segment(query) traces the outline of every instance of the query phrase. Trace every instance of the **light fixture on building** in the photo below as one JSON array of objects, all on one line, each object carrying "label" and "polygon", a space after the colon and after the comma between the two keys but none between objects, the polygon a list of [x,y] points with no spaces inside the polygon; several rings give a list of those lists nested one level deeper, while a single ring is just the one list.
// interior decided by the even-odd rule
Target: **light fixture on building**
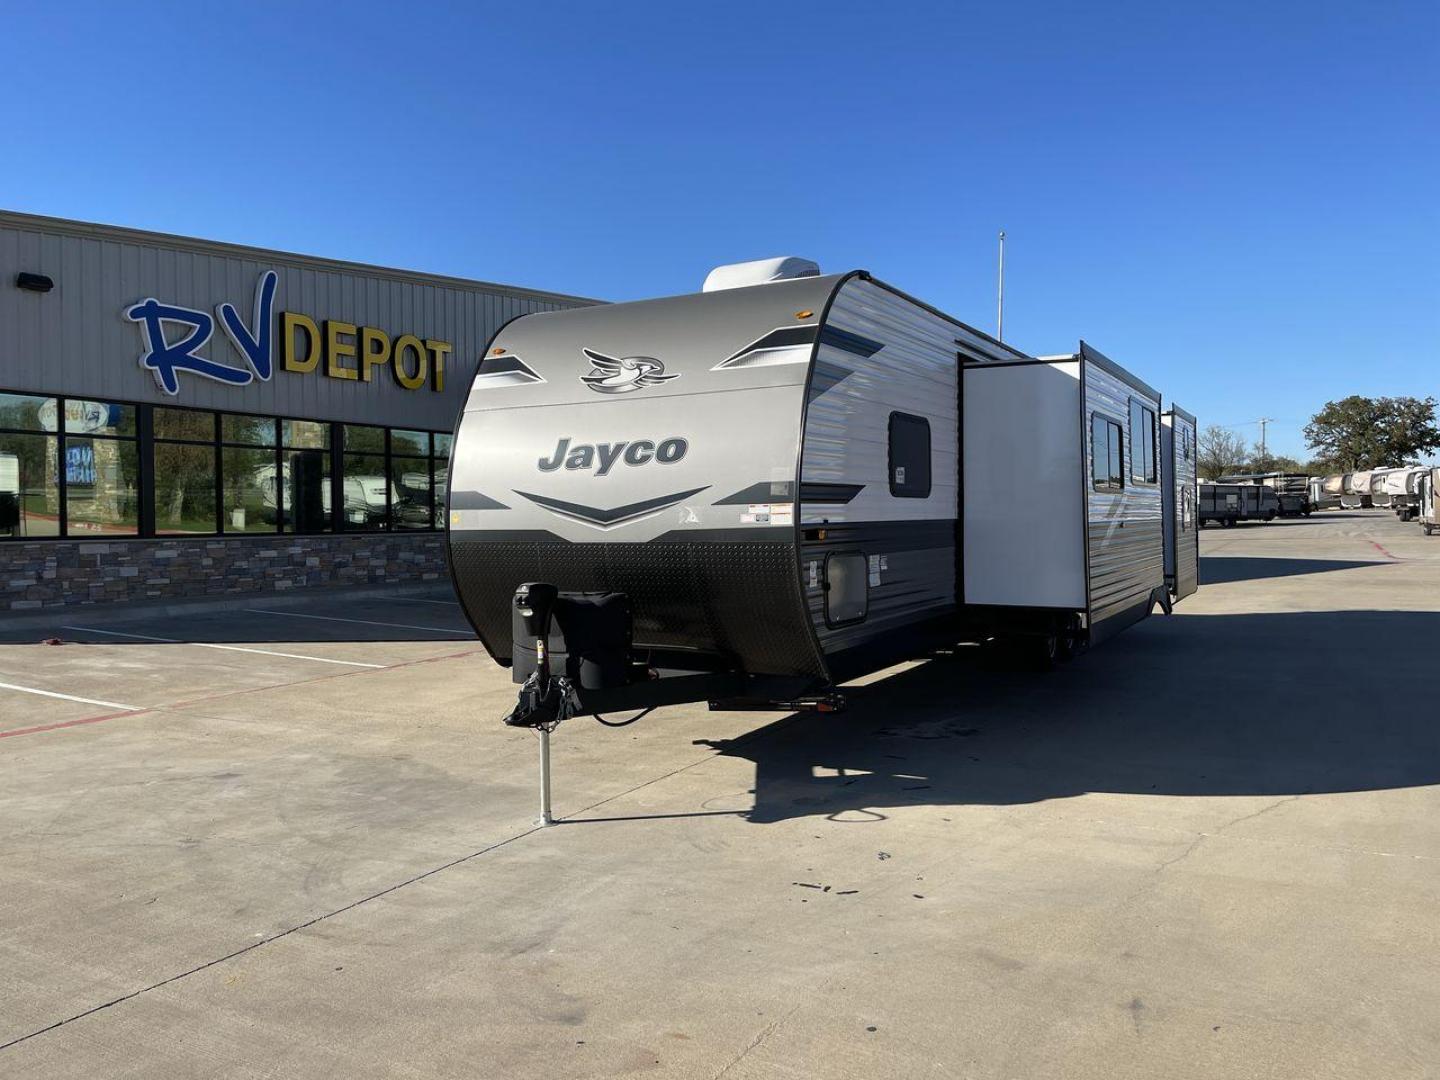
[{"label": "light fixture on building", "polygon": [[29,291],[47,293],[54,288],[54,280],[47,275],[24,272],[20,272],[17,276],[15,283],[18,288]]}]

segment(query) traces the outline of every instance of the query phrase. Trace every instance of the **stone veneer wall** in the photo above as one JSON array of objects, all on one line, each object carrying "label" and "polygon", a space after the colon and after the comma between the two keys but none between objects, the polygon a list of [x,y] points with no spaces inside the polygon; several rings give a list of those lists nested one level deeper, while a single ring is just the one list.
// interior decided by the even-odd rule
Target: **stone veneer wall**
[{"label": "stone veneer wall", "polygon": [[0,542],[0,612],[70,605],[100,604],[136,600],[267,593],[318,585],[343,584],[378,584],[435,581],[447,578],[443,533],[339,535],[335,536],[78,540],[70,539]]}]

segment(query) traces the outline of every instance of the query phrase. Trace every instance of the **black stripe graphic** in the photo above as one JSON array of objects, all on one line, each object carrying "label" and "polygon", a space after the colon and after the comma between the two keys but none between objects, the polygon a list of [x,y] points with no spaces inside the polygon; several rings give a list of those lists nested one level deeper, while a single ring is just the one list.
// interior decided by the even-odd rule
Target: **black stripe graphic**
[{"label": "black stripe graphic", "polygon": [[817,328],[816,324],[801,324],[793,326],[781,327],[773,330],[745,346],[717,365],[717,369],[746,366],[746,360],[756,354],[791,348],[811,343],[815,340]]},{"label": "black stripe graphic", "polygon": [[511,508],[506,505],[482,493],[470,491],[452,491],[451,496],[450,510],[505,510]]},{"label": "black stripe graphic", "polygon": [[831,346],[867,358],[884,348],[884,344],[832,326],[826,325],[819,336],[820,344]]},{"label": "black stripe graphic", "polygon": [[608,509],[586,506],[517,490],[515,493],[557,514],[604,527],[615,525],[664,509],[707,489],[707,486]]},{"label": "black stripe graphic", "polygon": [[801,502],[809,504],[846,504],[853,500],[865,485],[835,483],[801,482]]},{"label": "black stripe graphic", "polygon": [[783,502],[792,501],[793,484],[789,481],[773,481],[756,483],[712,504],[717,506],[734,505],[744,505],[779,501]]},{"label": "black stripe graphic", "polygon": [[476,377],[486,380],[481,385],[515,385],[544,382],[543,377],[527,366],[518,356],[512,355],[484,357],[476,370]]}]

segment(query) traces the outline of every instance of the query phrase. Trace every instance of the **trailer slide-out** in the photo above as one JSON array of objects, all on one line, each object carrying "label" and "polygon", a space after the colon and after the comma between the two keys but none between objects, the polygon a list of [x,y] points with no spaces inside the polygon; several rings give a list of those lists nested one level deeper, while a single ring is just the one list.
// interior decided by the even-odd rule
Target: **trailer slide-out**
[{"label": "trailer slide-out", "polygon": [[1193,540],[1175,544],[1176,570],[1167,586],[1167,541],[1173,528],[1193,530],[1193,418],[1178,409],[1185,472],[1165,468],[1159,393],[1084,343],[1064,356],[1035,358],[1003,344],[860,271],[824,276],[802,259],[720,268],[698,294],[524,316],[505,325],[487,347],[458,425],[449,475],[448,542],[457,595],[488,652],[526,685],[510,722],[538,726],[572,715],[703,700],[757,706],[832,703],[838,683],[948,644],[1002,638],[1026,644],[1042,664],[1105,638],[1194,589]]}]

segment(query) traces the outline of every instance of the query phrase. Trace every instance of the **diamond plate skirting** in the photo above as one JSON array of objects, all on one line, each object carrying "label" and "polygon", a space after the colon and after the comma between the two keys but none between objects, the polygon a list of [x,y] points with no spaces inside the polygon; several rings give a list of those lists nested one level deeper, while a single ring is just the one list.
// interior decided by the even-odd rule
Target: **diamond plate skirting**
[{"label": "diamond plate skirting", "polygon": [[800,587],[795,547],[787,543],[664,542],[587,544],[552,540],[487,540],[479,533],[451,536],[452,569],[465,608],[485,644],[498,658],[511,656],[511,601],[517,585],[529,581],[548,581],[567,591],[616,591],[628,594],[634,609],[635,646],[698,649],[731,657],[740,669],[751,674],[826,677],[814,640]]}]

